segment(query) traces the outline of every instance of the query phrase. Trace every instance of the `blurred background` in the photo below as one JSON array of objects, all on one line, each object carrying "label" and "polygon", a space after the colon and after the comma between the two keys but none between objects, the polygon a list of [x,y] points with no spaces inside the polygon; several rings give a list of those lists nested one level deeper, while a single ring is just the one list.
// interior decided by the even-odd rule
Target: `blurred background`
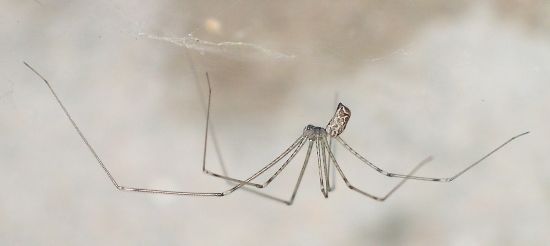
[{"label": "blurred background", "polygon": [[[230,0],[186,1],[164,0],[159,1],[7,0],[0,3],[0,245],[547,245],[550,240],[550,129],[548,125],[550,118],[550,2],[541,0],[465,1],[408,0],[396,1],[327,1],[323,0],[273,1]],[[336,190],[325,200],[320,191],[315,157],[311,161],[293,206],[286,206],[244,191],[220,198],[177,197],[116,191],[78,136],[42,81],[21,63],[27,61],[50,81],[79,125],[121,185],[188,191],[221,191],[228,188],[225,182],[201,173],[206,97],[205,72],[209,72],[213,84],[212,124],[220,152],[209,144],[207,162],[212,171],[220,171],[219,153],[232,177],[244,178],[259,170],[291,144],[308,123],[325,127],[339,100],[350,108],[353,115],[342,137],[361,154],[387,170],[404,173],[430,154],[435,157],[418,175],[449,177],[517,133],[532,131],[450,184],[410,181],[383,204],[348,190],[338,178]],[[380,196],[399,181],[378,174],[338,146],[336,156],[352,184]],[[289,198],[304,158],[305,149],[265,191],[282,198]]]}]

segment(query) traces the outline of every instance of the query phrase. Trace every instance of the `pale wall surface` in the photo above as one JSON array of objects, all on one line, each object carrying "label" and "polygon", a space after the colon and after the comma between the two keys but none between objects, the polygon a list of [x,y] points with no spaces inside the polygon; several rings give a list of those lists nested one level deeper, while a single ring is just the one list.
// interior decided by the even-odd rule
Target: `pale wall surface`
[{"label": "pale wall surface", "polygon": [[[102,1],[7,0],[0,3],[0,245],[535,245],[545,245],[550,239],[550,14],[548,1],[445,1]],[[204,71],[211,73],[214,89],[212,118],[225,162],[233,176],[243,178],[264,166],[295,139],[307,123],[324,126],[334,111],[334,94],[354,112],[343,137],[361,153],[388,170],[405,172],[428,155],[436,157],[419,175],[449,176],[513,135],[530,129],[531,134],[521,138],[453,183],[443,184],[412,181],[385,203],[375,202],[345,188],[339,179],[336,191],[325,200],[320,193],[315,162],[310,163],[294,206],[287,207],[242,191],[223,198],[173,197],[117,192],[69,124],[44,84],[21,64],[25,60],[49,79],[120,184],[179,190],[216,191],[228,188],[223,182],[200,173],[204,116],[191,67],[193,63],[204,90]],[[398,181],[380,176],[339,148],[336,153],[345,171],[357,186],[380,195]],[[304,153],[266,191],[289,197]],[[203,41],[186,44],[190,49],[150,37],[185,37],[188,33]],[[209,146],[208,164],[219,171],[213,146]]]}]

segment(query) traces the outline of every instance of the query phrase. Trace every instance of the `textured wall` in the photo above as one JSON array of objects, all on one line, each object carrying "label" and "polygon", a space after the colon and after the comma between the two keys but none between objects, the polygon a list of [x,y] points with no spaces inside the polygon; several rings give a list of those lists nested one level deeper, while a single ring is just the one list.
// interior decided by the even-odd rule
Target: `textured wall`
[{"label": "textured wall", "polygon": [[[11,0],[0,2],[0,215],[0,245],[538,245],[548,243],[550,227],[550,107],[550,4],[546,1],[341,1],[238,1],[101,1]],[[413,165],[431,154],[436,158],[417,174],[448,177],[514,135],[528,130],[532,131],[449,185],[411,180],[385,203],[379,203],[347,189],[339,178],[335,192],[326,200],[320,192],[315,157],[311,160],[294,205],[289,207],[243,191],[221,198],[176,197],[117,192],[86,148],[43,83],[21,63],[27,61],[49,80],[115,177],[123,185],[192,191],[218,191],[228,188],[224,182],[201,173],[204,126],[204,99],[197,89],[197,82],[205,95],[204,72],[209,71],[213,84],[212,121],[223,160],[232,176],[244,178],[263,167],[293,141],[308,123],[325,126],[335,110],[335,95],[352,110],[352,117],[342,137],[370,160],[391,171],[407,172]],[[344,171],[356,186],[381,195],[399,181],[379,175],[339,147],[336,154]],[[284,197],[290,195],[304,156],[303,152],[265,192]],[[219,171],[219,162],[213,145],[209,145],[208,165]]]}]

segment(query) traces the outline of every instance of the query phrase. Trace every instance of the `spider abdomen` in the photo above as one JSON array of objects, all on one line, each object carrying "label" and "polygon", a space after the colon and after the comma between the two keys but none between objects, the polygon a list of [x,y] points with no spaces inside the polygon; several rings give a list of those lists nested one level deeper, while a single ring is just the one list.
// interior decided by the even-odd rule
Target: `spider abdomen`
[{"label": "spider abdomen", "polygon": [[344,131],[347,124],[350,118],[351,114],[350,109],[345,106],[341,103],[339,103],[337,107],[337,109],[333,117],[329,122],[326,128],[327,133],[331,136],[335,137],[339,135]]}]

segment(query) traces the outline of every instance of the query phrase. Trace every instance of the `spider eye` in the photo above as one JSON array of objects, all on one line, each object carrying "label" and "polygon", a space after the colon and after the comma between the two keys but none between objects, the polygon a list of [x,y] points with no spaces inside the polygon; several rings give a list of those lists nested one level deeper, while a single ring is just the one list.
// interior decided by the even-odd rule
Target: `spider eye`
[{"label": "spider eye", "polygon": [[307,133],[308,134],[312,132],[315,128],[316,127],[310,124],[308,125],[304,128],[304,133]]}]

